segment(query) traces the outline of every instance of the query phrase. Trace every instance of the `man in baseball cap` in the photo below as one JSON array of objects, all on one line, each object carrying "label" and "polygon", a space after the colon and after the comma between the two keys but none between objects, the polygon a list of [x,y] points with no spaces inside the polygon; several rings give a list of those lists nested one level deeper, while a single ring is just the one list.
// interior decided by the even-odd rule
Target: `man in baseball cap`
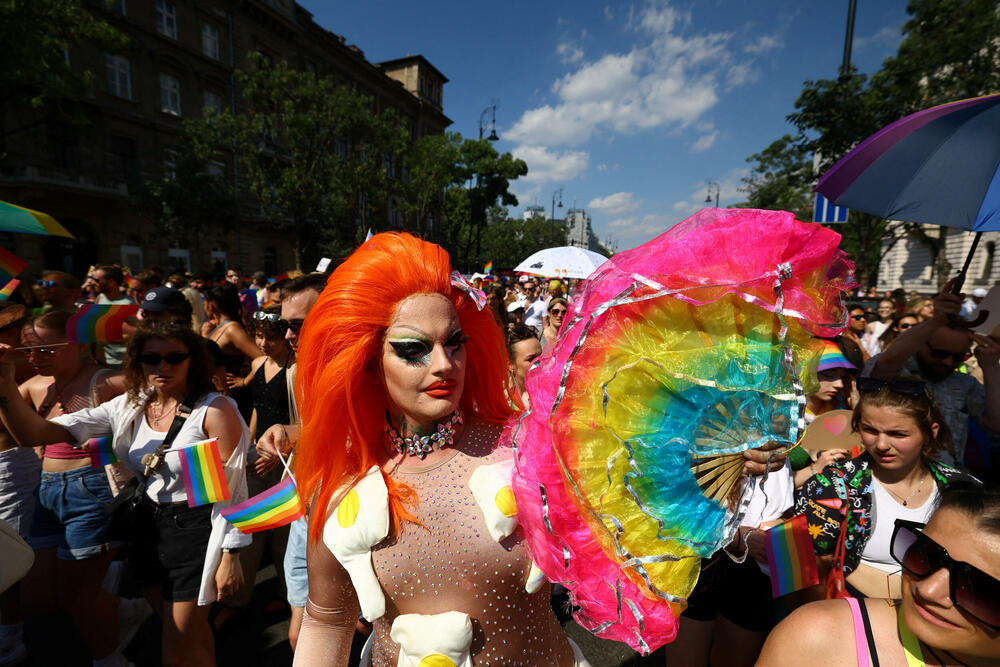
[{"label": "man in baseball cap", "polygon": [[151,289],[146,293],[140,306],[140,318],[145,321],[160,322],[176,319],[190,325],[192,310],[191,305],[180,290],[171,287],[159,286]]}]

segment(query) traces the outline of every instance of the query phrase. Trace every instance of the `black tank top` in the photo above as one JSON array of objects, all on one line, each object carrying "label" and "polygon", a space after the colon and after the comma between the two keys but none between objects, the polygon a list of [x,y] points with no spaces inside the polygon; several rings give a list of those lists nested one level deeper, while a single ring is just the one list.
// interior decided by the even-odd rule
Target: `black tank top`
[{"label": "black tank top", "polygon": [[288,409],[288,399],[286,375],[287,369],[283,367],[269,382],[265,380],[265,373],[264,369],[266,364],[262,364],[254,375],[250,384],[252,395],[253,406],[257,412],[257,425],[256,432],[258,436],[271,426],[275,424],[288,424],[290,420]]}]

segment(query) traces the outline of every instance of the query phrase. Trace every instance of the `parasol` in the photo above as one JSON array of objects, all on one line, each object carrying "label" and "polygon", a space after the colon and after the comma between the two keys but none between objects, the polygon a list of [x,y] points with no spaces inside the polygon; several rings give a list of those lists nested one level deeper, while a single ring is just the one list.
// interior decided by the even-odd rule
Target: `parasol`
[{"label": "parasol", "polygon": [[954,289],[959,292],[983,231],[1000,231],[1000,93],[944,104],[909,115],[889,125],[866,139],[840,160],[819,179],[816,190],[835,204],[859,210],[887,219],[934,224],[977,232]]},{"label": "parasol", "polygon": [[678,617],[697,581],[701,560],[732,540],[754,484],[740,484],[744,451],[776,439],[792,445],[801,431],[805,391],[800,376],[812,385],[823,345],[812,336],[837,334],[845,326],[839,291],[849,287],[851,265],[838,247],[840,235],[819,225],[798,222],[790,212],[706,209],[645,245],[616,255],[593,274],[584,290],[574,299],[556,344],[545,352],[526,377],[531,407],[507,434],[515,450],[514,491],[531,556],[547,577],[568,587],[579,624],[599,636],[624,641],[645,654],[675,637]]},{"label": "parasol", "polygon": [[544,249],[534,253],[514,268],[514,272],[527,273],[552,278],[570,278],[585,279],[607,260],[604,255],[571,245]]},{"label": "parasol", "polygon": [[58,236],[62,236],[73,239],[75,237],[53,218],[45,213],[22,207],[6,202],[0,201],[0,231]]}]

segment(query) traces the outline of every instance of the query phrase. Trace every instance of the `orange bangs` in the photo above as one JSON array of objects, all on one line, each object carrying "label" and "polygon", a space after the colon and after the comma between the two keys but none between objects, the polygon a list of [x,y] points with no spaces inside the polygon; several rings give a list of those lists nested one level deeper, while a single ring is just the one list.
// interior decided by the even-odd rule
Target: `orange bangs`
[{"label": "orange bangs", "polygon": [[[506,397],[517,394],[509,385],[507,356],[502,333],[488,310],[479,310],[466,292],[452,286],[450,260],[445,249],[405,233],[379,233],[363,244],[329,277],[328,284],[309,313],[300,338],[296,387],[302,428],[297,457],[297,480],[301,497],[313,508],[328,508],[335,489],[358,480],[371,466],[379,463],[387,403],[378,362],[385,332],[399,303],[413,294],[438,293],[452,300],[463,331],[468,336],[466,382],[460,405],[466,414],[493,423],[504,423],[514,412]],[[387,478],[392,530],[397,533],[403,522],[415,520],[409,510],[418,500],[412,490]],[[310,539],[320,540],[328,512],[315,511],[310,521]]]}]

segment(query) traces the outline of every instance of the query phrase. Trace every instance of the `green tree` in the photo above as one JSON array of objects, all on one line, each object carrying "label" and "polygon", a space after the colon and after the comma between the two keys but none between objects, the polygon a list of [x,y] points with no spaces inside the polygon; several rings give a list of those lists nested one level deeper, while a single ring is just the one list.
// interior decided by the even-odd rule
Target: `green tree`
[{"label": "green tree", "polygon": [[739,207],[791,211],[800,219],[808,219],[811,214],[813,175],[812,153],[791,135],[787,134],[760,152],[749,157],[746,161],[753,165],[749,176],[743,179],[743,191],[747,193],[747,200],[735,205]]},{"label": "green tree", "polygon": [[[67,61],[67,54],[73,47],[85,44],[113,52],[126,47],[127,38],[106,22],[99,11],[95,13],[81,0],[0,0],[0,91],[0,124],[11,111],[21,114],[30,109],[45,109],[47,113],[61,112],[64,116],[74,116],[78,110],[75,103],[84,98],[88,87],[95,79],[94,73],[88,69],[72,68]],[[23,124],[10,127],[0,126],[0,137],[26,128]],[[46,119],[35,112],[29,124],[34,125]]]},{"label": "green tree", "polygon": [[216,114],[207,110],[205,117],[186,123],[186,133],[195,154],[204,162],[230,150],[235,156],[239,177],[239,195],[250,193],[269,224],[292,234],[300,267],[314,264],[321,250],[331,256],[346,254],[355,247],[359,231],[388,216],[393,168],[406,146],[406,130],[393,110],[374,113],[372,99],[339,85],[331,78],[293,70],[284,62],[268,63],[258,54],[253,54],[249,70],[236,72],[236,82],[241,100],[241,111]]},{"label": "green tree", "polygon": [[[548,248],[568,245],[566,224],[541,217],[533,217],[526,220],[509,217],[507,209],[498,206],[491,209],[489,217],[491,221],[482,231],[482,261],[493,261],[498,268],[512,268],[536,251]],[[467,267],[471,269],[477,269],[480,264]]]},{"label": "green tree", "polygon": [[403,187],[404,201],[402,207],[413,229],[422,235],[428,236],[433,233],[433,221],[441,218],[445,208],[445,192],[447,188],[458,185],[463,177],[459,170],[461,156],[462,136],[457,133],[447,133],[443,135],[426,135],[417,140],[408,150],[405,158],[406,174]]}]

